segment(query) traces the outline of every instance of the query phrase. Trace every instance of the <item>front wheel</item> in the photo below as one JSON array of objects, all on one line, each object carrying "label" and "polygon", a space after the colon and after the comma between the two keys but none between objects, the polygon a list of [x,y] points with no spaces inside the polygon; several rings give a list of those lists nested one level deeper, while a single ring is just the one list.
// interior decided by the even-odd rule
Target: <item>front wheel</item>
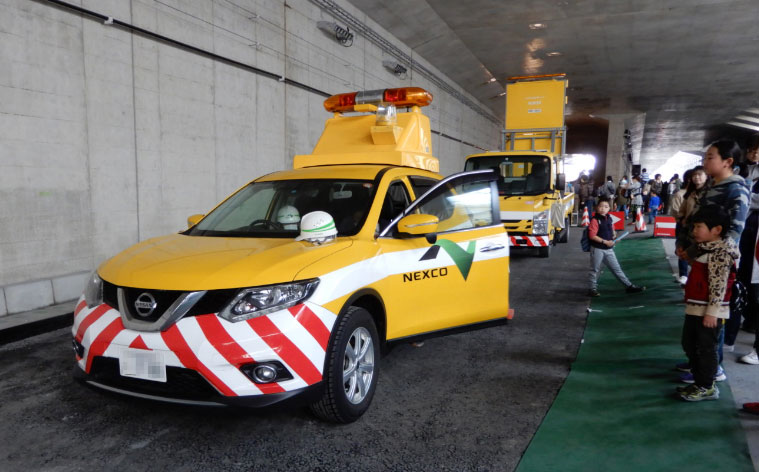
[{"label": "front wheel", "polygon": [[564,224],[564,228],[560,233],[560,235],[557,241],[559,243],[567,243],[568,241],[569,233],[570,229],[569,220],[568,218],[565,218]]},{"label": "front wheel", "polygon": [[328,349],[324,375],[324,389],[321,398],[310,405],[311,411],[318,417],[324,420],[339,423],[349,423],[358,419],[368,408],[372,400],[377,384],[379,369],[379,344],[377,332],[374,322],[369,312],[360,307],[350,307],[338,321],[333,338]]},{"label": "front wheel", "polygon": [[551,243],[549,242],[550,243],[546,246],[538,248],[538,256],[541,258],[547,258],[550,256],[551,250]]}]

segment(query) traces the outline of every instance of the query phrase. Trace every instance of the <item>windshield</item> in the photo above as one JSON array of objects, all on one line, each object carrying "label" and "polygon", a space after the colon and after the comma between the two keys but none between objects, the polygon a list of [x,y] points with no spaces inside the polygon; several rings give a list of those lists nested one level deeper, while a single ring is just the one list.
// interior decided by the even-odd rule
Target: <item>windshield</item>
[{"label": "windshield", "polygon": [[314,180],[289,180],[251,183],[232,196],[210,213],[200,222],[183,234],[195,236],[252,237],[297,237],[300,231],[300,219],[307,213],[318,210],[328,212],[334,219],[339,235],[354,235],[360,230],[366,218],[374,192],[374,185],[371,181],[351,180],[312,179]]},{"label": "windshield", "polygon": [[476,170],[493,169],[500,177],[497,182],[500,195],[536,195],[544,193],[549,190],[551,173],[550,160],[546,157],[531,155],[518,156],[512,155],[493,155],[467,159],[465,167],[466,171]]}]

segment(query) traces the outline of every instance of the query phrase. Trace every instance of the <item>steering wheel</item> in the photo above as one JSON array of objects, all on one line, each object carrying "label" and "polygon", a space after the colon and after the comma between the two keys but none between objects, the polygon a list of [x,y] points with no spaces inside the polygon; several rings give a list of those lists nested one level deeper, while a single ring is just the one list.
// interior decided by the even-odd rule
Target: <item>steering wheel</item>
[{"label": "steering wheel", "polygon": [[258,219],[251,222],[248,226],[251,228],[258,226],[262,226],[265,228],[270,228],[276,230],[284,230],[284,226],[280,223],[266,219]]}]

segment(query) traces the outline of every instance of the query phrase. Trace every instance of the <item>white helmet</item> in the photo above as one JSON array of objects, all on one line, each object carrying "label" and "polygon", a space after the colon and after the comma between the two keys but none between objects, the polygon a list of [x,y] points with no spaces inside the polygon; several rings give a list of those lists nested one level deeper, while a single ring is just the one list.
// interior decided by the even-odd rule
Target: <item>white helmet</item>
[{"label": "white helmet", "polygon": [[298,224],[300,221],[300,216],[298,211],[295,207],[290,205],[286,205],[279,209],[277,213],[277,222],[283,225],[283,228],[287,230],[298,230]]},{"label": "white helmet", "polygon": [[305,240],[315,244],[319,244],[333,240],[337,234],[337,230],[333,218],[329,213],[322,211],[315,211],[304,215],[301,221],[300,235],[295,239],[298,241]]}]

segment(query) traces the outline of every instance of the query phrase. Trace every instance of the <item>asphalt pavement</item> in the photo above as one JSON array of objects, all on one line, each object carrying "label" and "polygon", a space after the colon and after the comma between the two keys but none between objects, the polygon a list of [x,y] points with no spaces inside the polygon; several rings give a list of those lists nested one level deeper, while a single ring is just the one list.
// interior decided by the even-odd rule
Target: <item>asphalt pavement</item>
[{"label": "asphalt pavement", "polygon": [[73,381],[74,357],[68,327],[0,346],[0,462],[3,471],[54,470],[294,470],[331,471],[341,469],[411,471],[513,471],[566,378],[582,339],[588,303],[586,292],[587,255],[579,249],[579,230],[573,228],[569,243],[554,247],[550,259],[537,258],[528,251],[512,250],[510,299],[516,315],[509,325],[427,340],[421,348],[401,344],[381,360],[378,389],[369,411],[355,423],[347,425],[326,424],[314,418],[305,408],[276,411],[189,407],[144,401],[93,390]]}]

